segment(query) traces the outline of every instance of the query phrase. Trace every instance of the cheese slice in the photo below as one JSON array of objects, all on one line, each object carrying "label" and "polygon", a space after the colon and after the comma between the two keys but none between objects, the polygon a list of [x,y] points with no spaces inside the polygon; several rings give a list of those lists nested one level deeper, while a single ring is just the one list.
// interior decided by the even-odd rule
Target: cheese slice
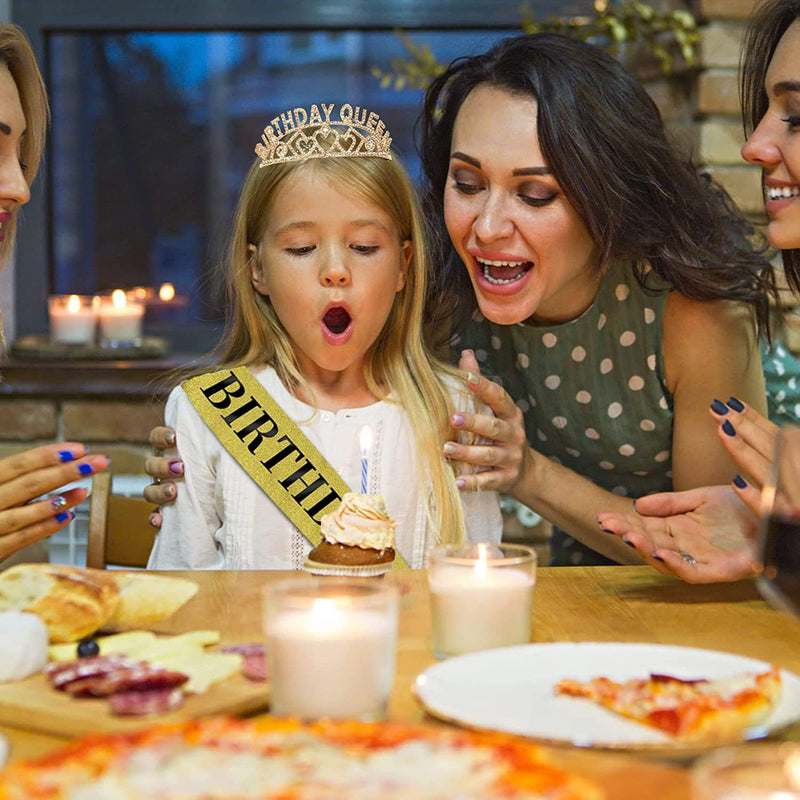
[{"label": "cheese slice", "polygon": [[189,681],[181,687],[187,692],[201,693],[206,691],[211,685],[222,681],[240,672],[242,667],[243,657],[237,653],[207,653],[202,651],[198,653],[189,653],[175,654],[151,660],[152,665],[183,673],[189,676]]}]

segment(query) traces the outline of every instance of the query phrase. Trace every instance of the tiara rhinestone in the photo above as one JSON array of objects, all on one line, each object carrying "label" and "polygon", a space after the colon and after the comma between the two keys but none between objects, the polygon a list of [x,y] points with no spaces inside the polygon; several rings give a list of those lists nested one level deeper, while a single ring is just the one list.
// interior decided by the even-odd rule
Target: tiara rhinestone
[{"label": "tiara rhinestone", "polygon": [[379,116],[361,107],[343,103],[338,109],[338,116],[334,116],[336,104],[312,104],[308,110],[300,107],[288,110],[272,120],[264,129],[260,142],[255,146],[255,152],[261,161],[261,167],[273,164],[317,158],[344,157],[378,157],[391,160],[391,136]]}]

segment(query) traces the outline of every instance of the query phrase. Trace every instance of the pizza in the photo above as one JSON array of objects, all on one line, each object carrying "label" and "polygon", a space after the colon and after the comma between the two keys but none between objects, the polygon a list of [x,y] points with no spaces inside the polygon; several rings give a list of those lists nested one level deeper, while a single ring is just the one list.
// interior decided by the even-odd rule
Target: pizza
[{"label": "pizza", "polygon": [[538,745],[506,734],[486,734],[385,722],[323,721],[308,724],[266,716],[250,720],[228,717],[212,717],[125,734],[105,734],[85,737],[54,753],[38,759],[13,763],[0,776],[0,800],[68,798],[75,800],[184,800],[222,798],[229,800],[385,800],[489,800],[496,797],[505,800],[601,800],[603,793],[590,781],[550,764]]},{"label": "pizza", "polygon": [[780,669],[773,665],[770,670],[760,673],[744,673],[721,679],[683,679],[669,675],[657,674],[620,683],[600,676],[587,682],[564,680],[555,686],[555,692],[563,695],[586,698],[618,714],[656,729],[677,739],[687,741],[702,739],[738,739],[746,729],[763,721],[769,714],[779,699],[781,691]]}]

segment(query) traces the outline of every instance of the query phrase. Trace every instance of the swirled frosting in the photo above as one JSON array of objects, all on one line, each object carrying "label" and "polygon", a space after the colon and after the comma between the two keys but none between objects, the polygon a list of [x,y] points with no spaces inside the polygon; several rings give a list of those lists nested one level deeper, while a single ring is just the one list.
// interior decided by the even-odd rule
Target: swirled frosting
[{"label": "swirled frosting", "polygon": [[345,494],[337,511],[323,516],[321,520],[321,532],[327,542],[382,551],[386,549],[395,547],[395,523],[388,514],[383,497],[379,495],[359,494],[350,492]]}]

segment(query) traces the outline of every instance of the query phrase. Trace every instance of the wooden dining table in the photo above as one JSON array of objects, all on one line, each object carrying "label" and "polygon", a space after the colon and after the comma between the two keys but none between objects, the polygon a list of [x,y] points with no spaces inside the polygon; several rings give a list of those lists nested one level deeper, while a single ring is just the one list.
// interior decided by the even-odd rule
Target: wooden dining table
[{"label": "wooden dining table", "polygon": [[[647,567],[563,567],[538,569],[532,625],[532,642],[637,642],[706,648],[773,662],[800,675],[800,623],[785,612],[768,607],[752,581],[694,586],[661,575]],[[224,645],[261,640],[265,585],[298,574],[278,571],[207,571],[169,573],[193,579],[201,586],[196,596],[157,630],[164,633],[178,633],[201,628],[219,629]],[[557,762],[599,782],[610,800],[640,799],[646,785],[648,800],[687,800],[690,796],[690,764],[663,753],[646,755],[554,746],[546,748]],[[388,710],[388,719],[406,722],[445,725],[426,714],[415,698],[411,688],[416,676],[435,662],[431,646],[431,623],[426,575],[423,570],[394,570],[382,579],[398,586],[401,598],[395,683]],[[40,756],[64,743],[68,738],[0,724],[0,731],[10,742],[12,759]],[[800,722],[778,732],[777,738],[800,741]]]}]

